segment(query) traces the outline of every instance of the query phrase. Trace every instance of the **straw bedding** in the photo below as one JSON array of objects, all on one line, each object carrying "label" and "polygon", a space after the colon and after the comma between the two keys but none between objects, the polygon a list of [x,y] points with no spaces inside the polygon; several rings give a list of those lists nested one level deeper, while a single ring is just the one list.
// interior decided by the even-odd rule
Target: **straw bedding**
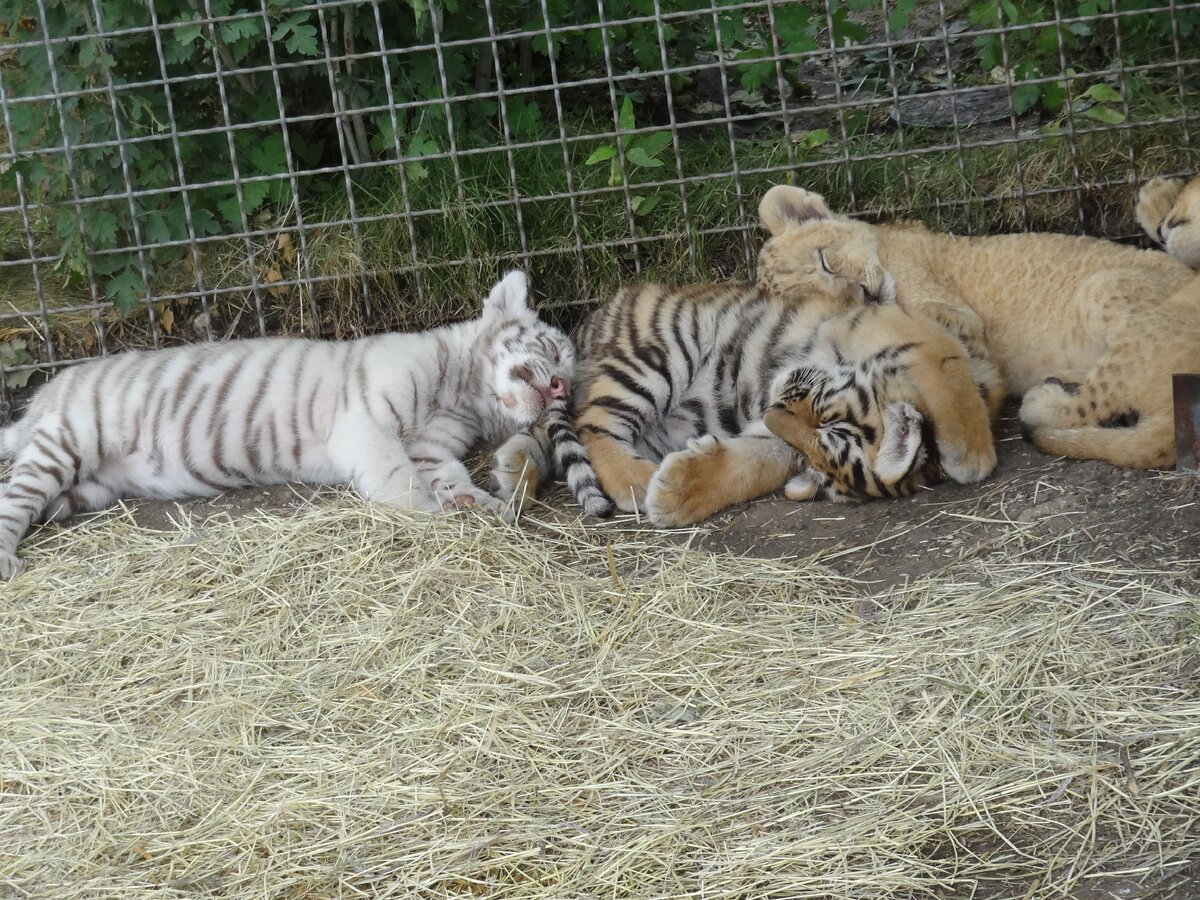
[{"label": "straw bedding", "polygon": [[1197,688],[1199,602],[1110,567],[1019,558],[975,564],[954,577],[874,597],[808,562],[766,562],[700,554],[635,531],[531,523],[518,531],[473,516],[410,517],[341,497],[290,516],[259,514],[235,523],[186,519],[162,533],[137,527],[126,513],[42,533],[26,545],[27,574],[0,589],[0,897],[694,897],[1073,896],[1104,875],[1156,879],[1200,855],[1200,698]]}]

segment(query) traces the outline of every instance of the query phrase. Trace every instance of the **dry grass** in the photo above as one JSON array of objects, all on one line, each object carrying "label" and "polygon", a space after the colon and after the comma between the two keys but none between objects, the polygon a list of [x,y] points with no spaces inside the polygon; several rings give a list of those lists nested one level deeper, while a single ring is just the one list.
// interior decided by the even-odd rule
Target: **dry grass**
[{"label": "dry grass", "polygon": [[1200,704],[1196,675],[1200,599],[1157,591],[1131,572],[1023,557],[974,564],[963,575],[872,598],[810,562],[777,563],[707,556],[637,532],[530,523],[523,532],[468,517],[411,518],[344,498],[288,516],[258,514],[234,526],[181,518],[177,531],[149,532],[123,514],[40,534],[26,546],[27,574],[0,590],[0,833],[0,895],[51,897],[721,897],[1070,896],[1101,873],[1154,877],[1200,855]]}]

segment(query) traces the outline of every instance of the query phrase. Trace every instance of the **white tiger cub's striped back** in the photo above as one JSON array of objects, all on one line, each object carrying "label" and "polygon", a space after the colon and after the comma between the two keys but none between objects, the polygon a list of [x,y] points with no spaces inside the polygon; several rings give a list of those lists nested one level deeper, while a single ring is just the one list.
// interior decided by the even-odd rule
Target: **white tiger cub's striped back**
[{"label": "white tiger cub's striped back", "polygon": [[0,577],[9,578],[20,568],[14,551],[32,520],[39,515],[54,518],[107,505],[120,495],[165,498],[213,494],[227,488],[296,480],[324,483],[349,482],[370,499],[417,509],[479,504],[506,513],[502,502],[475,487],[460,459],[480,440],[498,441],[535,422],[550,403],[568,394],[575,352],[566,334],[540,321],[526,302],[526,276],[513,271],[494,288],[479,319],[418,334],[390,334],[342,342],[271,338],[122,354],[67,369],[38,392],[23,420],[0,430],[0,453],[15,460],[8,483],[0,490]]}]

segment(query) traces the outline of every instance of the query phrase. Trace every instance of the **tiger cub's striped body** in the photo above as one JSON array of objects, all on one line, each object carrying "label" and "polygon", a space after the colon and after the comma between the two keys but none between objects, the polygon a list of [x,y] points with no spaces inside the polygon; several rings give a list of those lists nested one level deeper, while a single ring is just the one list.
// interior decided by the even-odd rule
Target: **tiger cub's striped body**
[{"label": "tiger cub's striped body", "polygon": [[[842,392],[853,392],[855,403],[840,402],[838,391],[810,392],[825,405],[815,411],[818,443],[829,479],[826,489],[853,496],[886,496],[906,492],[896,484],[930,478],[922,436],[932,430],[944,469],[957,480],[974,481],[986,476],[995,465],[988,408],[982,399],[961,341],[932,319],[907,313],[894,304],[862,306],[853,298],[824,295],[799,304],[774,298],[750,285],[708,285],[677,290],[652,284],[624,289],[585,321],[577,336],[581,363],[574,424],[603,489],[622,510],[642,509],[656,525],[679,525],[697,522],[723,508],[777,490],[796,469],[796,449],[772,431],[763,417],[799,369],[842,374]],[[495,474],[502,490],[529,489],[536,476],[517,484],[510,473],[536,471],[547,456],[528,452],[529,435],[514,438],[497,453]],[[850,422],[855,436],[823,427],[828,417]]]},{"label": "tiger cub's striped body", "polygon": [[215,494],[223,489],[298,480],[320,483],[349,483],[371,500],[422,510],[477,504],[504,512],[503,502],[475,487],[460,459],[476,442],[501,440],[534,422],[551,402],[566,395],[573,372],[574,350],[566,334],[539,321],[527,304],[525,275],[514,271],[492,290],[481,318],[419,334],[390,334],[342,342],[271,338],[118,355],[66,370],[38,392],[23,420],[0,430],[0,456],[14,459],[9,481],[0,490],[0,577],[10,578],[20,567],[14,550],[34,517],[58,518],[107,505],[120,496],[168,498]]}]

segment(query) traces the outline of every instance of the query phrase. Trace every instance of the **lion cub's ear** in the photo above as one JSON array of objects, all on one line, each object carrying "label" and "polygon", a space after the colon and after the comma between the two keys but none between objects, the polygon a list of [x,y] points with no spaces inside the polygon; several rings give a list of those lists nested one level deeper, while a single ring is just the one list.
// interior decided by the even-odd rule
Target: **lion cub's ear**
[{"label": "lion cub's ear", "polygon": [[793,228],[815,220],[835,217],[821,195],[799,188],[786,185],[777,185],[769,190],[760,202],[759,213],[761,222],[773,236],[789,228]]}]

